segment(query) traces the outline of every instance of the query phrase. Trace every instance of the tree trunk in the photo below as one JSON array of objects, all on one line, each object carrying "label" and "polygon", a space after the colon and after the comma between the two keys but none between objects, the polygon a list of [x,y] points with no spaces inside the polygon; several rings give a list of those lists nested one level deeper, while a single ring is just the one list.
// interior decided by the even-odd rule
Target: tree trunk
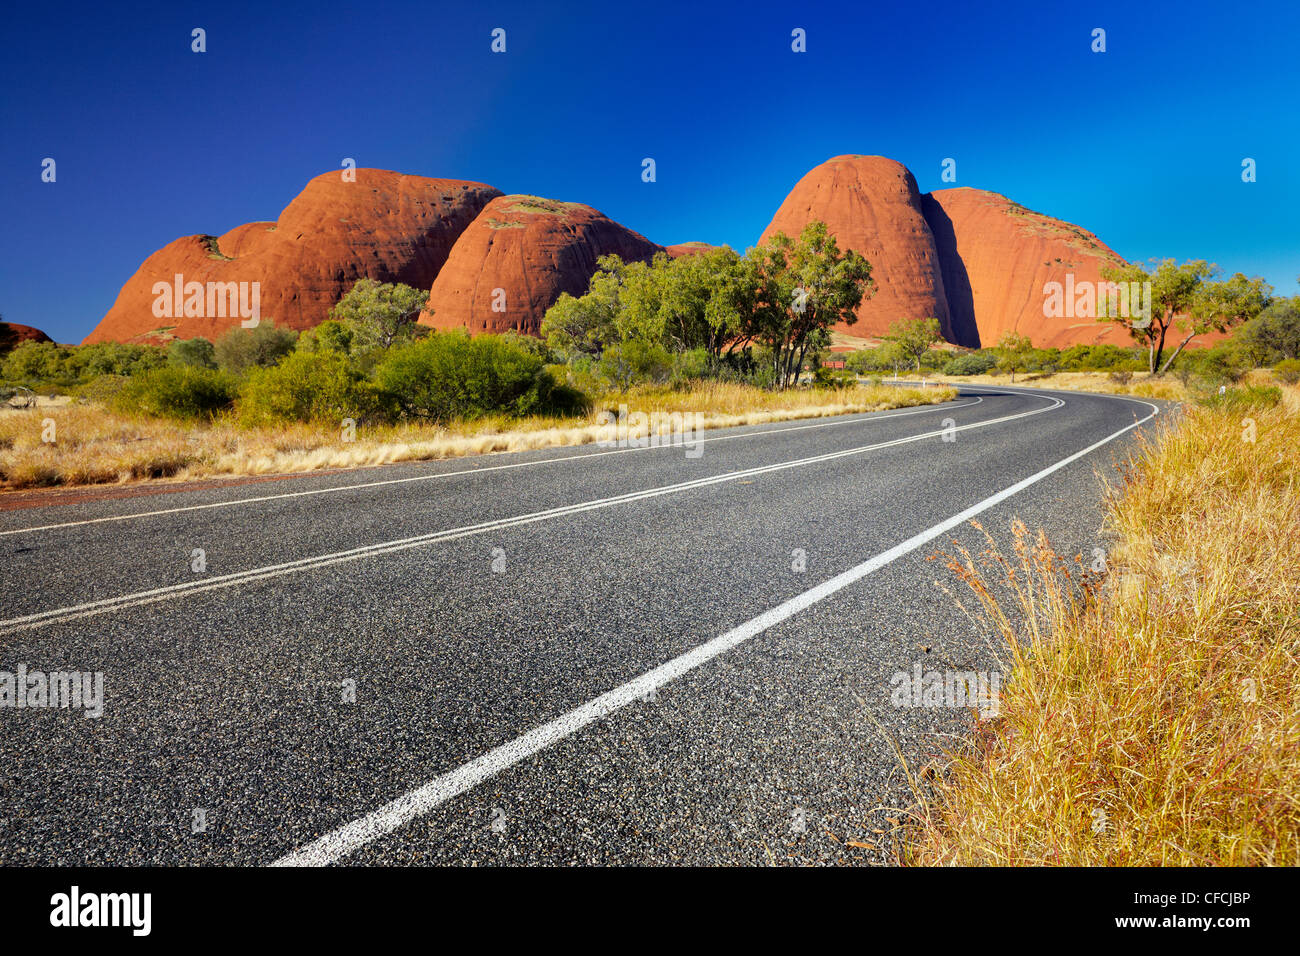
[{"label": "tree trunk", "polygon": [[1184,348],[1195,336],[1194,332],[1185,337],[1161,368],[1159,374],[1163,375],[1168,370]]},{"label": "tree trunk", "polygon": [[1151,374],[1155,375],[1163,353],[1166,334],[1168,328],[1168,324],[1162,324],[1159,333],[1158,338],[1153,337],[1152,342],[1153,351],[1151,357],[1149,369]]}]

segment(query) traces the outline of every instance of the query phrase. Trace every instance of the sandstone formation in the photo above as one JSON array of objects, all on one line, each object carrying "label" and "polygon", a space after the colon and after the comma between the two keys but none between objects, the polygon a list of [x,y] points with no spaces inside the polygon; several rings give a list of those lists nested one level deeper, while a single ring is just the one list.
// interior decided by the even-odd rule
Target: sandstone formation
[{"label": "sandstone formation", "polygon": [[48,335],[36,328],[16,323],[0,321],[0,356],[26,341],[45,342],[52,341]]},{"label": "sandstone formation", "polygon": [[[260,284],[260,317],[298,330],[314,326],[359,278],[396,281],[430,291],[420,322],[441,329],[464,328],[474,333],[514,330],[537,335],[544,312],[562,292],[582,295],[601,255],[613,253],[627,261],[647,260],[660,250],[675,258],[719,248],[699,241],[661,247],[585,205],[524,195],[506,196],[484,184],[360,168],[353,183],[335,171],[312,179],[275,221],[242,224],[220,236],[198,235],[178,239],[151,255],[122,289],[113,307],[85,341],[163,342],[199,335],[214,339],[242,320],[234,307],[219,315],[208,296],[187,315],[188,293],[158,315],[155,284],[176,282]],[[1085,316],[1044,316],[1045,284],[1098,283],[1102,267],[1123,261],[1091,232],[1020,206],[997,193],[962,187],[919,195],[914,177],[903,165],[880,156],[845,155],[832,158],[806,174],[785,199],[759,241],[767,241],[777,230],[795,238],[811,220],[823,219],[844,249],[853,249],[869,259],[877,289],[858,307],[858,321],[835,331],[859,343],[878,338],[897,320],[935,316],[947,341],[969,347],[994,345],[1007,330],[1025,334],[1039,347],[1105,343],[1131,345],[1126,329]]]},{"label": "sandstone formation", "polygon": [[693,241],[684,243],[669,245],[664,248],[670,257],[675,258],[688,255],[697,255],[706,253],[722,247],[699,241]]},{"label": "sandstone formation", "polygon": [[374,169],[356,169],[355,181],[344,181],[340,170],[313,178],[274,222],[248,223],[218,236],[195,235],[177,239],[150,256],[122,289],[113,307],[84,341],[163,342],[175,338],[216,337],[240,323],[240,315],[218,316],[215,309],[202,308],[203,315],[187,315],[183,302],[175,303],[170,316],[155,315],[155,282],[173,283],[179,273],[186,283],[260,283],[260,317],[294,329],[310,328],[327,318],[328,311],[359,278],[370,278],[428,288],[437,276],[458,237],[499,190],[477,182],[427,178]]},{"label": "sandstone formation", "polygon": [[431,287],[427,307],[419,322],[444,330],[464,328],[472,334],[512,330],[537,335],[546,309],[564,292],[583,295],[602,255],[616,254],[625,261],[648,260],[663,248],[622,226],[587,205],[512,194],[493,199],[462,234]]},{"label": "sandstone formation", "polygon": [[1044,315],[1044,286],[1051,281],[1065,286],[1069,274],[1073,285],[1102,282],[1100,269],[1124,261],[1091,232],[1025,208],[996,193],[964,187],[934,191],[922,197],[923,209],[938,249],[953,334],[950,340],[966,347],[993,346],[1007,330],[1028,336],[1036,347],[1066,347],[1076,344],[1133,345],[1133,340],[1123,326],[1086,317],[1065,316],[1049,318]]},{"label": "sandstone formation", "polygon": [[879,336],[899,319],[937,317],[945,338],[953,338],[938,251],[922,211],[921,200],[914,177],[903,165],[884,157],[848,155],[834,157],[811,170],[795,185],[760,238],[763,242],[779,231],[795,239],[811,220],[824,220],[842,249],[854,249],[870,262],[876,291],[859,305],[857,323],[837,327],[856,336]]}]

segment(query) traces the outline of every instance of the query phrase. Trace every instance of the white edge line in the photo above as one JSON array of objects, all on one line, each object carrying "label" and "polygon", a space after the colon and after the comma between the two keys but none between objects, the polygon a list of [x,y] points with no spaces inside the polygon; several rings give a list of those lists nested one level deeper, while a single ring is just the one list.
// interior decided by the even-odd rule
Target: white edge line
[{"label": "white edge line", "polygon": [[[5,530],[0,530],[0,536],[39,532],[109,522],[116,522],[164,515],[315,495],[432,480],[549,464],[589,459],[628,452],[653,450],[657,448],[682,446],[656,445],[568,455],[558,457],[400,478],[367,482],[179,507]],[[836,420],[701,438],[698,443],[712,442],[854,423],[868,423],[939,410],[969,407],[981,403],[985,397],[977,396],[974,401],[957,404],[942,403],[888,414],[879,412],[849,413],[854,416],[829,416]],[[313,477],[310,471],[279,476],[275,478],[301,479]],[[195,489],[190,492],[180,491],[173,493],[198,493],[206,489]],[[431,459],[420,463],[450,459]],[[862,416],[875,415],[873,419]],[[752,426],[729,426],[738,428]]]},{"label": "white edge line", "polygon": [[372,841],[390,833],[492,777],[720,655],[920,547],[1157,416],[1160,408],[1150,402],[1139,402],[1153,409],[1152,414],[1020,481],[874,557],[651,670],[409,792],[362,817],[328,833],[272,862],[273,867],[330,865]]}]

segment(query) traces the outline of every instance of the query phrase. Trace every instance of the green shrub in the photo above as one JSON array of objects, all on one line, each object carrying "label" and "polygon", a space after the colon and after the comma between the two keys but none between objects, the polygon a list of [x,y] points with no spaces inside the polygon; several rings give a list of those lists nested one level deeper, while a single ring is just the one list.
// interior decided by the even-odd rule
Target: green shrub
[{"label": "green shrub", "polygon": [[210,418],[218,412],[230,407],[237,393],[236,382],[230,375],[221,371],[190,366],[164,366],[132,377],[112,398],[113,408],[126,413],[143,412],[150,415],[190,421]]},{"label": "green shrub", "polygon": [[5,383],[30,385],[63,378],[65,353],[59,346],[51,342],[26,341],[14,348],[5,358],[1,369]]},{"label": "green shrub", "polygon": [[164,350],[155,346],[135,345],[113,342],[71,347],[65,351],[64,365],[67,377],[74,380],[87,381],[101,375],[137,375],[162,366],[166,360]]},{"label": "green shrub", "polygon": [[298,335],[294,330],[278,328],[270,319],[263,319],[254,328],[233,327],[214,342],[214,355],[218,368],[235,375],[241,375],[253,367],[272,367],[283,357],[294,350]]},{"label": "green shrub", "polygon": [[331,351],[321,352],[295,352],[283,358],[277,366],[251,369],[239,391],[238,410],[240,421],[248,425],[264,425],[287,421],[338,422],[345,418],[359,419],[375,413],[378,407],[375,391],[344,355]]},{"label": "green shrub", "polygon": [[339,320],[329,319],[302,333],[297,340],[296,347],[298,351],[311,352],[336,352],[343,355],[350,355],[355,334],[350,326]]},{"label": "green shrub", "polygon": [[494,411],[520,415],[549,410],[556,384],[540,357],[499,336],[483,335],[472,339],[462,332],[445,332],[390,349],[375,369],[374,380],[382,398],[394,414],[409,418],[445,423],[457,419],[471,419]]},{"label": "green shrub", "polygon": [[598,372],[612,388],[623,391],[638,383],[663,383],[670,378],[673,367],[673,357],[665,347],[659,344],[634,339],[604,348],[598,364]]},{"label": "green shrub", "polygon": [[708,350],[702,348],[697,348],[673,353],[670,358],[669,384],[676,389],[687,389],[710,375]]},{"label": "green shrub", "polygon": [[846,369],[834,369],[819,365],[814,371],[812,380],[814,387],[823,388],[842,388],[855,386],[857,382],[856,374]]},{"label": "green shrub", "polygon": [[191,366],[212,369],[217,367],[215,348],[212,342],[201,336],[189,339],[179,339],[171,342],[166,352],[168,364],[176,366]]},{"label": "green shrub", "polygon": [[1273,370],[1276,377],[1285,384],[1293,385],[1300,381],[1300,359],[1286,359],[1275,365]]},{"label": "green shrub", "polygon": [[129,377],[120,375],[104,375],[95,378],[73,389],[73,395],[80,400],[110,406],[115,406],[119,394],[131,381]]},{"label": "green shrub", "polygon": [[1203,405],[1233,413],[1247,412],[1252,409],[1271,408],[1279,404],[1282,398],[1281,390],[1275,386],[1246,385],[1239,387],[1226,387],[1223,392],[1212,390],[1202,394],[1199,400]]},{"label": "green shrub", "polygon": [[1252,367],[1253,363],[1241,348],[1232,343],[1224,342],[1199,352],[1196,357],[1196,374],[1210,384],[1231,384],[1239,382]]},{"label": "green shrub", "polygon": [[958,355],[949,360],[942,368],[942,373],[946,375],[959,376],[986,374],[995,368],[997,363],[996,356],[989,352],[981,351]]}]

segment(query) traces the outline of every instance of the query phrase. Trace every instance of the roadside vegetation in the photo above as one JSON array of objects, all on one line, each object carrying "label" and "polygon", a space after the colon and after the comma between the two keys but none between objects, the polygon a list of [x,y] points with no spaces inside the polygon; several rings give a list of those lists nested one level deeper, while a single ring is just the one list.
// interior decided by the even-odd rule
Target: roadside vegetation
[{"label": "roadside vegetation", "polygon": [[562,296],[545,318],[542,339],[512,333],[471,337],[462,332],[433,332],[415,322],[428,294],[406,286],[362,280],[333,308],[329,320],[301,335],[265,319],[253,329],[234,328],[215,341],[195,338],[159,346],[103,344],[76,347],[29,343],[13,348],[0,362],[0,382],[36,393],[36,407],[0,414],[0,484],[12,488],[153,478],[279,473],[604,441],[615,432],[606,422],[624,405],[632,412],[698,412],[705,428],[883,409],[950,399],[955,391],[862,385],[850,374],[832,374],[821,366],[832,324],[849,320],[870,286],[870,266],[854,252],[842,253],[819,222],[795,239],[782,237],[741,257],[729,248],[680,259],[628,264],[606,256],[583,297]]},{"label": "roadside vegetation", "polygon": [[1289,383],[1266,384],[1258,372],[1251,380],[1202,395],[1165,428],[1143,438],[1107,491],[1107,524],[1115,545],[1101,556],[1059,556],[1045,537],[1016,525],[1009,550],[989,538],[986,552],[946,554],[948,568],[962,584],[969,612],[1005,661],[998,718],[974,722],[972,735],[940,759],[931,783],[920,785],[908,861],[919,865],[1295,865],[1300,863],[1300,486],[1300,389]]},{"label": "roadside vegetation", "polygon": [[[689,389],[645,385],[603,395],[599,405],[580,415],[532,415],[521,417],[497,413],[441,424],[407,422],[358,428],[352,437],[338,423],[289,422],[274,426],[248,426],[231,412],[209,420],[186,422],[164,417],[118,413],[100,405],[68,403],[0,414],[0,477],[9,489],[104,483],[151,478],[185,479],[217,476],[266,475],[584,444],[617,438],[617,425],[607,424],[621,404],[649,414],[701,410],[700,427],[708,429],[847,414],[941,402],[955,398],[955,390],[941,387],[897,388],[884,386],[766,391],[742,384],[703,382]],[[46,417],[57,423],[57,442],[42,441]],[[648,433],[647,426],[632,426],[627,434],[636,439]]]}]

